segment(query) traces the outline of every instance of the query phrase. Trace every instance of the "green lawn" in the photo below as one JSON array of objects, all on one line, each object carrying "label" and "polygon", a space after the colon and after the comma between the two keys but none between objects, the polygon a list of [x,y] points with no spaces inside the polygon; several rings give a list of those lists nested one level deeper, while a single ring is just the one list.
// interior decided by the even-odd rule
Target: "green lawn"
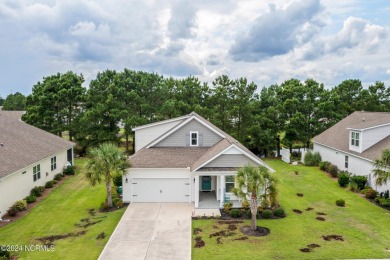
[{"label": "green lawn", "polygon": [[[101,203],[105,198],[105,189],[103,185],[91,187],[83,174],[87,160],[85,159],[76,159],[75,162],[79,169],[76,175],[65,180],[61,186],[57,187],[28,214],[16,222],[6,226],[0,229],[0,244],[7,245],[32,245],[43,244],[35,239],[36,238],[53,235],[58,235],[70,233],[76,233],[86,229],[86,234],[81,236],[68,238],[55,241],[55,250],[52,252],[18,252],[19,259],[97,259],[125,210],[123,209],[114,212],[106,213],[96,213],[95,217],[88,214],[88,209],[98,209]],[[79,221],[88,217],[90,222],[102,221],[86,228],[74,226],[76,224],[83,224],[88,223]],[[103,231],[107,235],[105,239],[97,240],[96,237]]]},{"label": "green lawn", "polygon": [[[215,237],[209,238],[209,234],[228,229],[226,225],[218,225],[216,220],[193,220],[193,228],[200,228],[204,230],[199,234],[205,242],[205,248],[193,248],[192,253],[193,259],[323,259],[346,258],[390,258],[390,235],[390,212],[382,209],[349,191],[338,187],[337,183],[315,167],[293,166],[278,160],[267,160],[268,164],[275,169],[280,181],[279,187],[280,191],[279,199],[287,214],[287,218],[276,220],[258,220],[258,225],[269,228],[271,232],[269,236],[239,241],[232,239],[244,236],[236,230],[237,235],[221,238],[222,244],[217,244]],[[342,235],[345,241],[326,241],[322,239],[322,235],[334,235]],[[308,253],[302,253],[299,249],[313,243],[321,246]],[[334,204],[336,199],[346,199],[346,208],[340,208]],[[326,212],[325,221],[316,220],[317,212]],[[294,213],[292,209],[298,209],[302,211],[301,215]],[[296,193],[303,193],[304,197],[298,197]],[[311,211],[305,211],[309,207],[315,208]],[[295,169],[299,171],[299,175],[294,174]],[[250,225],[248,220],[244,225]]]}]

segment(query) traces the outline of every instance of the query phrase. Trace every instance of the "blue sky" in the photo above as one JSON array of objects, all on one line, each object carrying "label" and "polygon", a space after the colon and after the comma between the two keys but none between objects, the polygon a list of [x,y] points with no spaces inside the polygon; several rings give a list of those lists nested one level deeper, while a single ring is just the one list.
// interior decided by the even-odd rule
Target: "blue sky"
[{"label": "blue sky", "polygon": [[246,77],[260,87],[281,82],[293,77],[300,79],[313,78],[329,87],[335,86],[344,79],[357,78],[366,86],[376,81],[384,81],[388,87],[390,83],[390,1],[336,0],[297,0],[293,1],[243,0],[207,0],[191,1],[169,0],[124,1],[110,0],[100,1],[78,0],[57,1],[51,0],[40,1],[32,0],[2,0],[0,6],[0,95],[4,97],[17,91],[27,94],[31,93],[33,85],[46,76],[71,70],[84,75],[87,85],[97,72],[107,69],[122,70],[126,68],[160,73],[167,76],[184,77],[192,74],[209,83],[218,75],[226,74],[233,78]]}]

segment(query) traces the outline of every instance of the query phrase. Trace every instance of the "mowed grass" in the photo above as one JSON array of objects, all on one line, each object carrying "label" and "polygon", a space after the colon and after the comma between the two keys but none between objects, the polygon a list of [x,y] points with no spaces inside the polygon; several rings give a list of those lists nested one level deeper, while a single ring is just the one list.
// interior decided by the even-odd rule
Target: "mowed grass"
[{"label": "mowed grass", "polygon": [[[105,200],[106,194],[105,189],[103,184],[92,188],[84,176],[87,159],[76,159],[75,163],[78,168],[77,174],[64,181],[61,186],[57,187],[28,214],[14,223],[8,225],[0,229],[0,244],[5,245],[42,245],[42,242],[35,240],[40,237],[55,235],[60,235],[70,233],[75,233],[86,230],[86,234],[80,236],[67,238],[55,241],[55,250],[51,252],[12,252],[13,255],[17,255],[20,259],[97,259],[115,228],[125,210],[123,209],[108,213],[101,213],[97,212],[95,216],[91,216],[88,212],[88,209],[94,209],[97,211],[101,203]],[[86,224],[79,220],[89,218],[91,222],[102,221],[86,228],[74,226],[76,224]],[[105,232],[107,238],[98,240],[96,238],[101,232]]]},{"label": "mowed grass", "polygon": [[[315,167],[297,166],[289,165],[279,160],[267,160],[268,164],[276,170],[276,174],[280,181],[279,188],[280,192],[279,200],[287,214],[287,218],[275,220],[258,220],[258,225],[270,228],[270,235],[256,238],[252,237],[244,241],[232,240],[244,236],[239,230],[235,230],[236,235],[220,238],[221,244],[217,244],[216,237],[209,238],[210,234],[223,230],[227,230],[227,225],[218,225],[217,220],[196,220],[192,222],[194,228],[200,228],[204,231],[197,235],[193,235],[192,259],[313,259],[390,258],[390,229],[390,212],[374,205],[358,195],[342,188],[338,187],[337,183]],[[345,241],[324,241],[321,235],[341,235]],[[196,236],[201,236],[205,243],[204,248],[194,248],[194,240]],[[319,244],[320,248],[314,248],[312,252],[304,253],[299,250],[312,243]],[[338,199],[346,200],[346,208],[337,207],[334,202]],[[317,212],[325,213],[325,221],[316,220]],[[302,214],[293,213],[293,209],[302,210]],[[298,197],[296,193],[303,193],[304,197]],[[311,211],[305,211],[309,207],[315,208]],[[298,171],[300,175],[295,175],[293,171]],[[242,225],[250,225],[248,220]]]}]

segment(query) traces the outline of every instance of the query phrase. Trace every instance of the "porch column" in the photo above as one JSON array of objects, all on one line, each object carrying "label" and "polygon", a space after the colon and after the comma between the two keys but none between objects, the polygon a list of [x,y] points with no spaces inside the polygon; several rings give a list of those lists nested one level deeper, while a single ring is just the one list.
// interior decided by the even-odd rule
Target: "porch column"
[{"label": "porch column", "polygon": [[222,175],[220,177],[220,207],[223,207],[225,200],[224,202],[225,188],[225,177],[226,176]]},{"label": "porch column", "polygon": [[199,176],[197,175],[194,176],[195,180],[194,190],[195,196],[195,208],[198,208],[199,206]]}]

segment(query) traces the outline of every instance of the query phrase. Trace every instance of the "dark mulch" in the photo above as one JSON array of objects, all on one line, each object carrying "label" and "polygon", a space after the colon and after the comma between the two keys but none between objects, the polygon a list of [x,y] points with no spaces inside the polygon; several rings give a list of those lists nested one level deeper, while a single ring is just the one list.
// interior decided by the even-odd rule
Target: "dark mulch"
[{"label": "dark mulch", "polygon": [[233,240],[246,240],[249,238],[245,236],[244,237],[240,237]]},{"label": "dark mulch", "polygon": [[309,207],[304,210],[308,211],[312,211],[314,208]]},{"label": "dark mulch", "polygon": [[219,229],[219,227],[215,225],[213,225],[213,229]]},{"label": "dark mulch", "polygon": [[80,236],[85,235],[87,231],[85,230],[75,233],[70,233],[58,235],[47,236],[35,239],[39,241],[40,241],[45,245],[54,245],[54,243],[53,242],[57,240],[64,239],[70,237],[76,237]]},{"label": "dark mulch", "polygon": [[299,197],[303,197],[305,195],[301,193],[299,193],[295,194]]},{"label": "dark mulch", "polygon": [[215,237],[219,237],[221,236],[225,237],[232,236],[236,234],[237,233],[226,230],[223,230],[218,232],[217,232],[209,235],[209,238]]},{"label": "dark mulch", "polygon": [[306,246],[309,248],[316,248],[320,247],[320,245],[313,243]]},{"label": "dark mulch", "polygon": [[315,213],[318,215],[328,215],[326,213],[320,212]]},{"label": "dark mulch", "polygon": [[344,241],[343,237],[340,235],[324,235],[322,236],[325,241],[329,241],[333,240]]},{"label": "dark mulch", "polygon": [[248,236],[253,236],[257,237],[262,236],[267,236],[270,232],[270,230],[269,229],[265,227],[257,226],[257,229],[252,231],[250,226],[244,226],[240,229],[242,233]]},{"label": "dark mulch", "polygon": [[88,227],[96,224],[102,222],[102,220],[98,220],[100,221],[90,222],[89,221],[85,224],[75,224],[73,225],[79,227],[83,228],[87,228]]},{"label": "dark mulch", "polygon": [[237,228],[237,226],[233,224],[230,224],[228,227],[229,230],[232,231],[236,230]]},{"label": "dark mulch", "polygon": [[244,222],[241,220],[221,220],[217,222],[219,223],[217,224],[239,224]]},{"label": "dark mulch", "polygon": [[302,249],[299,249],[301,252],[308,253],[313,251],[309,248],[300,248]]},{"label": "dark mulch", "polygon": [[326,219],[322,217],[316,217],[317,220],[321,221],[325,221]]},{"label": "dark mulch", "polygon": [[198,228],[194,228],[193,234],[196,235],[197,235],[203,231],[202,229]]},{"label": "dark mulch", "polygon": [[105,232],[101,232],[96,238],[97,240],[102,239],[104,239],[106,236]]},{"label": "dark mulch", "polygon": [[89,215],[94,216],[95,216],[96,212],[95,209],[92,208],[87,210]]},{"label": "dark mulch", "polygon": [[297,209],[293,209],[293,213],[294,212],[298,214],[302,214],[302,211]]},{"label": "dark mulch", "polygon": [[221,237],[218,237],[216,240],[217,244],[222,244],[221,239]]},{"label": "dark mulch", "polygon": [[205,246],[205,243],[200,236],[199,236],[195,238],[195,246],[193,247],[197,248],[200,248]]}]

